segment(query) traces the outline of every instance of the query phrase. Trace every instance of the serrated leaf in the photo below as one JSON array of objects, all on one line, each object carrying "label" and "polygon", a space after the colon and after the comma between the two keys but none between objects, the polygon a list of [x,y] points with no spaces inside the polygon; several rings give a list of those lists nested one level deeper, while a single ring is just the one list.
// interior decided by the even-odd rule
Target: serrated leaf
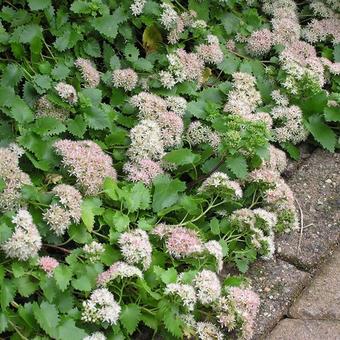
[{"label": "serrated leaf", "polygon": [[79,328],[75,325],[75,321],[71,319],[68,319],[58,327],[57,334],[58,334],[57,339],[62,340],[70,339],[75,340],[80,340],[84,339],[87,335],[87,334],[83,329]]},{"label": "serrated leaf", "polygon": [[45,301],[44,301],[39,305],[35,303],[33,306],[33,312],[36,319],[40,326],[47,334],[53,338],[55,338],[57,334],[57,327],[59,323],[59,318],[58,311],[55,305],[49,303]]},{"label": "serrated leaf", "polygon": [[299,148],[298,148],[291,143],[287,142],[281,145],[283,149],[287,151],[290,157],[295,160],[299,160],[300,158],[300,152]]},{"label": "serrated leaf", "polygon": [[247,162],[244,156],[239,155],[237,156],[231,156],[227,158],[226,163],[228,168],[232,171],[235,176],[242,179],[245,178],[248,172],[247,166]]},{"label": "serrated leaf", "polygon": [[72,277],[72,271],[70,267],[63,264],[60,264],[54,271],[53,275],[56,281],[57,285],[60,289],[61,291],[65,291],[68,286],[70,281]]},{"label": "serrated leaf", "polygon": [[112,219],[112,223],[117,231],[120,232],[126,231],[129,225],[130,221],[129,216],[119,211],[115,211],[112,215],[111,217]]},{"label": "serrated leaf", "polygon": [[90,22],[93,28],[106,37],[114,39],[116,36],[118,32],[118,26],[116,21],[114,15],[104,15],[104,16],[93,18]]},{"label": "serrated leaf", "polygon": [[81,208],[81,216],[82,220],[87,228],[87,229],[90,233],[93,229],[94,223],[94,216],[99,215],[103,212],[103,208],[100,207],[102,203],[100,199],[96,197],[92,197],[94,198],[88,198],[84,200],[83,200]]},{"label": "serrated leaf", "polygon": [[51,73],[52,77],[56,80],[62,80],[66,79],[70,72],[70,69],[66,66],[62,64],[58,64],[52,69]]},{"label": "serrated leaf", "polygon": [[169,268],[165,271],[162,272],[160,276],[163,283],[167,284],[171,283],[175,283],[177,280],[177,272],[175,268],[171,267],[172,268]]},{"label": "serrated leaf", "polygon": [[186,187],[185,183],[177,179],[172,179],[166,175],[156,176],[156,178],[154,181],[154,186],[155,188],[153,198],[153,202],[152,206],[154,211],[158,212],[163,209],[171,206],[176,203],[179,197],[179,193],[184,191]]},{"label": "serrated leaf", "polygon": [[328,101],[327,94],[324,90],[320,92],[311,97],[307,98],[299,104],[303,112],[305,118],[307,118],[314,114],[319,114],[323,112],[325,107],[326,107]]},{"label": "serrated leaf", "polygon": [[143,183],[137,183],[133,185],[129,191],[125,191],[124,194],[125,205],[130,212],[134,212],[138,210],[139,209],[146,209],[149,207],[151,198],[150,191]]},{"label": "serrated leaf", "polygon": [[120,320],[129,335],[135,332],[139,323],[141,319],[141,308],[136,304],[132,303],[122,307],[122,311],[120,316]]},{"label": "serrated leaf", "polygon": [[43,117],[36,119],[36,120],[32,128],[32,131],[42,136],[46,136],[57,135],[61,133],[66,131],[66,127],[65,126],[59,119],[52,117]]},{"label": "serrated leaf", "polygon": [[139,54],[139,50],[132,44],[127,44],[125,48],[124,49],[124,54],[127,60],[131,62],[136,62],[138,59]]},{"label": "serrated leaf", "polygon": [[165,328],[174,336],[178,338],[182,338],[182,329],[183,323],[181,319],[180,318],[178,309],[174,306],[171,306],[170,309],[163,314],[163,320]]},{"label": "serrated leaf", "polygon": [[34,293],[38,288],[38,284],[36,281],[32,281],[32,279],[28,276],[22,276],[22,277],[15,279],[15,281],[19,294],[24,297],[28,297]]},{"label": "serrated leaf", "polygon": [[33,11],[42,10],[50,6],[51,4],[51,0],[28,0],[28,4],[31,10]]},{"label": "serrated leaf", "polygon": [[16,97],[12,103],[10,111],[10,116],[14,119],[19,123],[23,123],[32,121],[34,118],[33,114],[31,110],[27,104],[20,98]]},{"label": "serrated leaf", "polygon": [[1,86],[6,86],[13,87],[17,85],[19,83],[23,76],[23,74],[20,68],[15,64],[8,64],[4,70],[1,79]]},{"label": "serrated leaf", "polygon": [[340,107],[327,107],[324,109],[324,113],[325,119],[326,121],[330,121],[339,122],[340,120]]},{"label": "serrated leaf", "polygon": [[1,283],[1,292],[0,299],[1,297],[0,303],[2,311],[3,310],[5,310],[8,305],[14,300],[16,289],[15,285],[10,280],[6,279]]},{"label": "serrated leaf", "polygon": [[151,62],[144,58],[139,58],[138,60],[133,63],[134,68],[138,71],[140,71],[151,72],[153,68],[153,64]]},{"label": "serrated leaf", "polygon": [[7,329],[8,325],[8,320],[5,314],[1,312],[0,313],[0,334],[4,332]]},{"label": "serrated leaf", "polygon": [[181,165],[192,164],[200,160],[200,156],[196,154],[194,154],[190,149],[186,149],[184,148],[182,149],[173,150],[166,154],[166,155],[162,158],[169,162],[177,165]]},{"label": "serrated leaf", "polygon": [[337,142],[337,138],[335,133],[334,132],[329,126],[324,123],[319,115],[315,115],[311,116],[306,124],[308,129],[311,133],[315,139],[317,141],[326,149],[331,152],[334,152],[335,146]]},{"label": "serrated leaf", "polygon": [[87,276],[83,276],[76,279],[72,280],[72,286],[76,289],[80,291],[83,291],[88,292],[92,290],[92,285],[90,280]]},{"label": "serrated leaf", "polygon": [[81,115],[77,115],[74,119],[71,119],[67,121],[67,128],[70,133],[75,136],[79,138],[82,138],[86,131],[87,127],[87,125],[85,121]]}]

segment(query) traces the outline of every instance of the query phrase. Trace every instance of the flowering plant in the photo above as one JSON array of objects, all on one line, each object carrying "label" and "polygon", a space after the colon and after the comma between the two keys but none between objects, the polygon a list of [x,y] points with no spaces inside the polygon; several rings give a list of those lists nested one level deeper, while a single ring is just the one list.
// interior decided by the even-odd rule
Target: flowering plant
[{"label": "flowering plant", "polygon": [[298,157],[297,144],[311,137],[332,152],[338,145],[335,133],[339,119],[339,4],[332,0],[296,4],[293,0],[172,1],[160,2],[149,0],[104,1],[96,0],[54,1],[50,0],[6,1],[0,11],[0,70],[0,288],[1,292],[0,333],[6,337],[26,339],[118,339],[160,336],[166,339],[178,338],[223,339],[228,332],[242,339],[251,339],[260,302],[244,276],[234,277],[223,268],[224,263],[244,274],[256,258],[272,259],[275,251],[275,233],[287,232],[298,227],[298,218],[292,191],[281,176],[287,161],[284,149],[294,158]]}]

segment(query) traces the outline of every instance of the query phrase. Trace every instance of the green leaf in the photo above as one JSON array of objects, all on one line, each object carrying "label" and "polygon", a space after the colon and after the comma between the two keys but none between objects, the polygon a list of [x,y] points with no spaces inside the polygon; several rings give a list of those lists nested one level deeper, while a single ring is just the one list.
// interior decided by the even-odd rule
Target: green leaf
[{"label": "green leaf", "polygon": [[53,338],[55,338],[57,334],[57,327],[59,323],[59,317],[58,312],[56,306],[45,301],[43,301],[40,306],[36,303],[33,306],[33,312],[36,319],[40,326],[47,334]]},{"label": "green leaf", "polygon": [[41,94],[45,93],[46,91],[47,90],[51,88],[52,79],[47,75],[42,75],[38,74],[33,77],[33,80],[35,84],[35,88],[38,93]]},{"label": "green leaf", "polygon": [[118,193],[119,189],[117,185],[117,182],[111,178],[110,179],[109,177],[105,179],[103,187],[104,191],[111,199],[115,201],[119,200],[119,195]]},{"label": "green leaf", "polygon": [[217,68],[224,72],[225,74],[230,75],[236,72],[240,64],[241,60],[232,54],[228,52],[226,52],[224,57],[223,62],[217,65]]},{"label": "green leaf", "polygon": [[53,275],[56,281],[57,285],[60,289],[61,291],[65,291],[68,286],[70,281],[72,277],[72,271],[70,267],[63,264],[61,264],[54,270],[54,274]]},{"label": "green leaf", "polygon": [[235,155],[237,156],[231,156],[227,158],[226,162],[227,166],[233,173],[236,177],[243,179],[245,178],[248,172],[247,166],[247,162],[244,156],[240,155]]},{"label": "green leaf", "polygon": [[211,219],[209,225],[210,225],[210,229],[212,233],[212,234],[217,235],[221,234],[220,233],[220,231],[219,220],[215,217]]},{"label": "green leaf", "polygon": [[92,290],[92,285],[90,280],[87,276],[83,276],[76,279],[72,280],[72,286],[76,289],[80,291],[83,291],[88,292]]},{"label": "green leaf", "polygon": [[1,312],[0,313],[0,334],[4,332],[7,329],[8,325],[8,320],[5,314]]},{"label": "green leaf", "polygon": [[333,51],[334,58],[334,62],[340,62],[340,43],[339,43],[335,45],[334,48],[334,53]]},{"label": "green leaf", "polygon": [[94,216],[99,215],[103,212],[103,208],[100,207],[102,203],[100,199],[96,197],[92,197],[94,198],[89,198],[85,199],[82,203],[81,210],[81,214],[82,220],[87,228],[87,229],[90,233],[93,229],[94,223]]},{"label": "green leaf", "polygon": [[332,129],[327,125],[323,122],[322,118],[318,115],[314,115],[309,118],[309,120],[306,124],[308,129],[311,133],[315,139],[317,141],[326,149],[331,152],[334,152],[335,146],[337,142],[337,138],[336,135]]},{"label": "green leaf", "polygon": [[23,74],[20,68],[15,64],[8,64],[4,70],[1,79],[1,86],[6,86],[13,87],[17,85],[19,83],[23,76]]},{"label": "green leaf", "polygon": [[153,198],[153,202],[152,206],[154,211],[158,212],[163,209],[171,206],[177,202],[179,197],[179,193],[184,191],[186,187],[185,183],[177,179],[172,179],[167,175],[161,175],[156,177],[154,181],[154,189],[155,187]]},{"label": "green leaf", "polygon": [[1,309],[4,311],[6,308],[14,299],[16,291],[16,288],[14,284],[10,280],[6,279],[1,283],[1,293],[0,297],[1,299],[0,301]]},{"label": "green leaf", "polygon": [[86,131],[87,127],[87,125],[85,121],[81,115],[77,115],[74,119],[71,119],[67,121],[67,128],[70,133],[75,136],[79,138],[82,138]]},{"label": "green leaf", "polygon": [[166,154],[167,155],[163,158],[167,161],[178,165],[192,164],[198,161],[199,161],[200,157],[199,155],[193,153],[190,149],[183,148],[181,149],[173,150]]},{"label": "green leaf", "polygon": [[122,307],[122,311],[120,316],[120,320],[129,335],[135,332],[139,323],[141,319],[141,310],[139,306],[136,304],[132,303]]},{"label": "green leaf", "polygon": [[340,108],[338,107],[326,107],[324,110],[325,119],[326,121],[330,121],[339,122],[340,120]]},{"label": "green leaf", "polygon": [[66,131],[66,127],[65,126],[59,119],[52,117],[41,117],[37,119],[36,120],[34,126],[32,127],[32,131],[42,136],[48,135],[46,136],[57,135]]},{"label": "green leaf", "polygon": [[10,116],[14,119],[19,123],[24,123],[32,121],[34,118],[33,114],[31,110],[27,104],[19,97],[16,97],[12,103],[10,111]]},{"label": "green leaf", "polygon": [[180,314],[177,307],[173,306],[169,306],[169,310],[165,311],[162,317],[165,327],[172,335],[178,338],[183,338],[182,335],[182,330],[183,322],[180,318]]},{"label": "green leaf", "polygon": [[124,49],[124,54],[127,60],[131,62],[137,62],[139,54],[139,50],[132,44],[127,44],[125,48]]},{"label": "green leaf", "polygon": [[62,64],[57,64],[52,70],[51,74],[52,76],[55,80],[62,80],[66,79],[70,72],[70,69],[66,66]]},{"label": "green leaf", "polygon": [[22,277],[15,279],[15,281],[19,294],[24,297],[28,297],[34,293],[38,288],[38,282],[34,281],[29,277],[31,276],[22,276]]},{"label": "green leaf", "polygon": [[177,280],[177,272],[175,268],[171,267],[172,268],[169,268],[165,271],[161,273],[161,279],[163,283],[167,284],[171,283],[175,283]]},{"label": "green leaf", "polygon": [[312,115],[315,114],[321,114],[326,106],[328,100],[327,95],[325,91],[321,91],[315,95],[306,99],[299,104],[304,114],[304,117],[307,118]]},{"label": "green leaf", "polygon": [[115,211],[112,216],[112,222],[115,228],[118,232],[121,232],[126,231],[129,225],[130,221],[129,216],[124,214],[123,213],[119,211]]},{"label": "green leaf", "polygon": [[295,160],[299,160],[300,158],[300,152],[299,148],[298,148],[291,143],[287,142],[281,144],[282,148],[287,151],[290,157]]},{"label": "green leaf", "polygon": [[93,28],[106,37],[114,39],[116,36],[118,32],[118,26],[114,15],[105,15],[103,16],[91,19],[90,22]]},{"label": "green leaf", "polygon": [[87,334],[83,329],[79,328],[75,325],[75,321],[71,319],[68,319],[58,327],[57,334],[58,334],[57,339],[62,340],[69,339],[76,340],[80,340],[84,339],[87,335]]},{"label": "green leaf", "polygon": [[51,4],[51,0],[28,0],[28,4],[31,10],[33,11],[42,10],[49,7]]},{"label": "green leaf", "polygon": [[128,192],[124,190],[124,198],[125,204],[127,208],[130,212],[134,212],[138,210],[139,209],[148,209],[150,204],[151,198],[150,191],[143,183],[139,182],[139,183],[134,184]]}]

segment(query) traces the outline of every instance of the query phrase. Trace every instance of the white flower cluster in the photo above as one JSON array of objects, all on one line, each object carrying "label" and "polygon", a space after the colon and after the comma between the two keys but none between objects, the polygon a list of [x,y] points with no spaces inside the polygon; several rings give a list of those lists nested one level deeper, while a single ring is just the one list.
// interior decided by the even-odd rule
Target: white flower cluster
[{"label": "white flower cluster", "polygon": [[15,144],[10,144],[7,148],[0,147],[0,176],[5,183],[5,187],[0,193],[0,211],[4,212],[20,208],[21,202],[21,189],[24,185],[28,185],[32,184],[29,176],[20,169],[19,164],[19,158],[24,154],[24,150]]},{"label": "white flower cluster", "polygon": [[204,269],[196,275],[193,282],[195,287],[197,290],[197,297],[199,301],[203,304],[207,305],[213,302],[217,301],[221,294],[221,285],[219,280],[216,274],[209,270]]},{"label": "white flower cluster", "polygon": [[189,310],[187,311],[192,311],[194,308],[197,300],[195,290],[191,285],[178,283],[171,283],[167,285],[164,291],[165,296],[166,295],[176,295],[180,298],[183,303],[183,305]]},{"label": "white flower cluster", "polygon": [[83,338],[83,340],[105,340],[107,339],[105,335],[103,333],[99,332],[96,332],[92,334]]},{"label": "white flower cluster", "polygon": [[280,143],[285,142],[292,142],[293,144],[297,144],[305,140],[308,136],[308,132],[303,124],[302,113],[301,109],[297,106],[294,105],[290,106],[278,106],[274,107],[270,113],[276,126],[272,130],[273,135],[275,140]]},{"label": "white flower cluster", "polygon": [[217,194],[223,197],[230,195],[234,195],[237,198],[242,198],[243,194],[242,190],[239,183],[235,181],[230,180],[227,174],[220,172],[214,172],[211,176],[206,179],[199,188],[198,191],[200,193],[210,193]]},{"label": "white flower cluster", "polygon": [[5,253],[7,257],[14,258],[24,261],[29,259],[29,258],[37,256],[40,249],[42,245],[41,237],[37,228],[33,221],[31,214],[26,210],[20,209],[17,214],[13,217],[12,221],[16,226],[13,234],[1,247]]},{"label": "white flower cluster", "polygon": [[101,255],[103,254],[105,250],[103,245],[100,243],[96,241],[92,241],[91,243],[87,244],[83,247],[83,250],[86,255],[86,256],[91,262],[95,262],[99,260]]},{"label": "white flower cluster", "polygon": [[141,15],[143,11],[144,7],[146,3],[146,0],[134,0],[130,7],[130,9],[132,13],[132,15],[137,16]]},{"label": "white flower cluster", "polygon": [[149,240],[148,234],[144,230],[136,229],[129,232],[126,232],[121,235],[118,241],[119,247],[120,245],[121,252],[125,260],[130,264],[137,264],[141,263],[144,270],[148,269],[151,263],[152,247]]},{"label": "white flower cluster", "polygon": [[113,71],[112,75],[112,79],[114,87],[122,87],[125,91],[129,91],[133,90],[136,86],[138,81],[138,75],[133,69],[129,68],[127,69],[118,69]]},{"label": "white flower cluster", "polygon": [[262,103],[261,96],[259,92],[255,89],[256,80],[253,76],[247,73],[237,72],[232,75],[233,79],[233,88],[228,94],[228,100],[224,108],[224,112],[229,112],[236,115],[245,116],[252,114],[255,110],[258,105]]},{"label": "white flower cluster", "polygon": [[191,123],[190,122],[186,135],[187,140],[192,146],[196,145],[208,143],[213,149],[217,150],[218,147],[220,143],[220,137],[218,133],[214,131],[209,127],[205,125],[204,125],[199,121],[195,121]]},{"label": "white flower cluster", "polygon": [[204,244],[204,248],[208,253],[214,257],[215,257],[217,264],[217,272],[219,272],[222,270],[223,266],[223,251],[221,246],[219,242],[214,240],[210,240],[212,241],[209,241]]},{"label": "white flower cluster", "polygon": [[76,104],[78,102],[78,98],[77,93],[75,89],[72,85],[63,82],[59,82],[55,87],[55,89],[60,97],[65,101],[72,105]]},{"label": "white flower cluster", "polygon": [[161,130],[158,124],[155,121],[146,119],[139,122],[140,123],[130,130],[130,135],[131,143],[129,148],[127,154],[134,162],[139,160],[146,159],[158,160],[162,158],[164,154],[164,146],[161,134]]},{"label": "white flower cluster", "polygon": [[59,203],[52,203],[46,211],[44,212],[43,217],[44,219],[50,227],[58,236],[63,235],[68,228],[71,223],[79,223],[81,216],[81,211],[82,197],[79,191],[72,186],[64,184],[59,184],[53,188],[52,193],[59,198]]},{"label": "white flower cluster", "polygon": [[86,322],[97,323],[107,323],[110,325],[115,325],[118,321],[121,310],[121,308],[115,300],[113,295],[105,288],[100,288],[93,291],[90,296],[88,300],[83,301],[83,310],[82,314],[81,319]]},{"label": "white flower cluster", "polygon": [[273,257],[275,251],[274,238],[274,229],[277,223],[277,217],[274,213],[260,208],[252,210],[245,208],[234,211],[230,217],[231,222],[237,224],[241,230],[249,231],[251,234],[251,240],[252,244],[257,251],[261,254],[264,259],[269,259]]}]

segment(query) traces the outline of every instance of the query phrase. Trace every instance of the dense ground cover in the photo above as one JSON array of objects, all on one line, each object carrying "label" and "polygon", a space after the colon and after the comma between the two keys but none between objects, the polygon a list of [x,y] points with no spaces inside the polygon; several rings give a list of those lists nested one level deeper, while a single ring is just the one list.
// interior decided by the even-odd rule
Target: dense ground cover
[{"label": "dense ground cover", "polygon": [[166,339],[179,338],[222,339],[231,336],[250,339],[260,301],[245,278],[223,272],[223,262],[243,274],[257,258],[271,258],[275,251],[274,234],[298,228],[298,216],[292,192],[281,176],[287,162],[284,150],[293,158],[300,157],[296,145],[307,140],[333,152],[338,146],[340,33],[338,1],[194,1],[72,1],[31,0],[27,1],[4,1],[0,14],[1,79],[0,84],[0,270],[1,292],[0,333],[10,339],[118,339],[159,336]]}]

